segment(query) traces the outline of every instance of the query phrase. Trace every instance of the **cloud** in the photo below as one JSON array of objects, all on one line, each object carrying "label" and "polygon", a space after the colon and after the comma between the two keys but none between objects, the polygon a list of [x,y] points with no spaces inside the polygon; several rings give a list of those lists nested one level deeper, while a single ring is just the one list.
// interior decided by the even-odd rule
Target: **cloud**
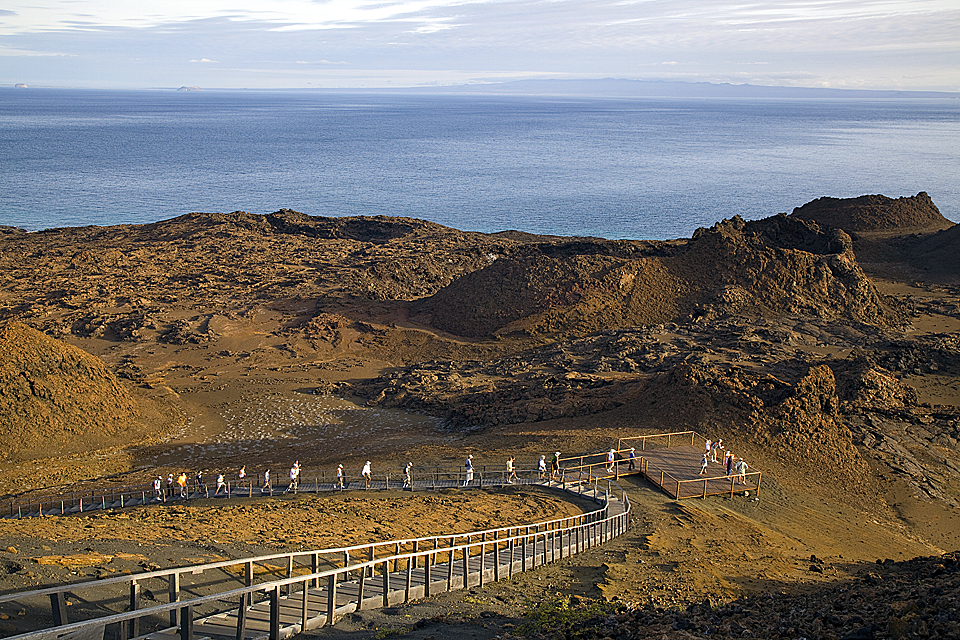
[{"label": "cloud", "polygon": [[0,57],[75,57],[74,54],[69,54],[57,52],[41,51],[7,47],[0,44]]},{"label": "cloud", "polygon": [[203,58],[199,59],[193,59],[189,61],[192,63],[217,63],[217,61],[211,60],[207,58]]}]

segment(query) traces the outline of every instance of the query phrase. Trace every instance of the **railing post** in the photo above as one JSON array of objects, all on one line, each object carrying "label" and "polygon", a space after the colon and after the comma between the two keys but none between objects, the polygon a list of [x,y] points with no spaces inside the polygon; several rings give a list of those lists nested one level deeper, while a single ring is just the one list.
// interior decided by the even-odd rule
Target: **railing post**
[{"label": "railing post", "polygon": [[[130,584],[129,611],[137,611],[139,607],[139,601],[141,592],[139,583],[134,579]],[[140,634],[140,618],[135,618],[129,621],[131,637],[138,637]]]},{"label": "railing post", "polygon": [[[326,622],[328,626],[334,624],[335,619],[337,584],[336,575],[335,573],[328,576],[327,593],[328,597],[327,608],[327,620]],[[358,597],[362,599],[362,575],[360,583],[361,587]],[[360,604],[358,601],[357,610],[360,610]]]},{"label": "railing post", "polygon": [[61,626],[67,624],[67,617],[65,597],[64,592],[58,592],[50,594],[51,606],[54,626]]},{"label": "railing post", "polygon": [[448,592],[452,590],[452,585],[454,569],[455,560],[454,551],[455,542],[456,538],[455,537],[451,539],[450,551],[449,549],[448,554],[448,567],[447,590]]},{"label": "railing post", "polygon": [[358,611],[362,609],[364,590],[365,577],[367,572],[366,568],[361,568],[359,573],[358,584],[357,607]]},{"label": "railing post", "polygon": [[500,532],[496,531],[494,534],[494,581],[500,581],[500,562],[499,564],[500,547],[499,536]]},{"label": "railing post", "polygon": [[[168,594],[170,603],[178,602],[180,598],[179,593],[180,574],[176,572],[168,575]],[[176,608],[170,611],[170,626],[177,626],[178,623],[177,618],[178,616]]]},{"label": "railing post", "polygon": [[269,624],[269,640],[280,640],[280,587],[276,586],[270,589]]},{"label": "railing post", "polygon": [[390,581],[389,572],[389,562],[387,559],[382,566],[382,579],[383,599],[382,597],[383,607],[389,607],[389,601]]},{"label": "railing post", "polygon": [[[188,605],[180,609],[180,615],[179,636],[180,640],[194,640],[193,615],[193,609],[192,605]],[[272,638],[270,640],[276,640],[278,639]]]},{"label": "railing post", "polygon": [[250,606],[252,594],[246,593],[241,596],[237,614],[237,625],[236,629],[235,640],[245,640],[248,611],[248,607]]},{"label": "railing post", "polygon": [[427,553],[424,557],[424,577],[425,581],[424,592],[424,597],[431,597],[431,554]]}]

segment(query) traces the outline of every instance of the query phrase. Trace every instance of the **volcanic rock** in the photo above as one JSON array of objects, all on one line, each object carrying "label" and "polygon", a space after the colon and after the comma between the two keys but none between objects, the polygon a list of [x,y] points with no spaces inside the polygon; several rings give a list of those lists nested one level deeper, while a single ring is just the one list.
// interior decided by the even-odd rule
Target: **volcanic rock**
[{"label": "volcanic rock", "polygon": [[849,236],[841,230],[821,231],[815,224],[781,215],[749,223],[737,217],[697,231],[686,243],[571,242],[528,245],[482,269],[465,274],[433,295],[410,305],[418,320],[453,334],[470,337],[524,335],[580,336],[605,330],[695,319],[709,319],[728,313],[752,316],[793,313],[823,318],[846,318],[883,326],[894,319],[857,263]]},{"label": "volcanic rock", "polygon": [[942,216],[939,210],[926,192],[920,192],[916,196],[893,199],[882,195],[866,195],[854,198],[845,199],[822,197],[794,209],[790,217],[816,222],[822,226],[842,229],[848,232],[867,231],[896,231],[909,232],[917,230],[937,230],[950,228],[954,224]]},{"label": "volcanic rock", "polygon": [[128,392],[99,359],[75,347],[62,343],[18,322],[11,322],[0,329],[0,455],[3,459],[11,461],[46,457],[56,453],[70,453],[127,443],[132,436],[141,434],[146,428],[140,421],[141,412]]}]

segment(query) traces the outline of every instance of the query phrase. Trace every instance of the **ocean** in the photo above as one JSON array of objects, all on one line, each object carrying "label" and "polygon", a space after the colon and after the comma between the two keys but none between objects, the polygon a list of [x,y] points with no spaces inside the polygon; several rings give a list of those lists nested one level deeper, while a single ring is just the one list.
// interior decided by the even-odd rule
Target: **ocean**
[{"label": "ocean", "polygon": [[960,99],[612,99],[501,96],[240,92],[110,91],[6,88],[0,92],[0,224],[38,230],[53,227],[150,223],[195,211],[268,213],[283,208],[324,216],[371,215],[412,216],[460,229],[487,232],[514,229],[533,233],[643,239],[687,238],[695,229],[738,214],[750,220],[788,211],[820,196],[848,197],[880,193],[894,198],[927,191],[947,218],[960,222]]}]

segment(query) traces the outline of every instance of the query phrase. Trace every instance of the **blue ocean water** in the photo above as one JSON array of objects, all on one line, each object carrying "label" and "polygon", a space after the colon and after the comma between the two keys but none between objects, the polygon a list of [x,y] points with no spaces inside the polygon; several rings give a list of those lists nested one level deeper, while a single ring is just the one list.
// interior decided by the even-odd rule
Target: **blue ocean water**
[{"label": "blue ocean water", "polygon": [[960,100],[608,99],[531,97],[341,94],[297,92],[195,92],[2,89],[0,99],[0,223],[35,230],[51,227],[153,222],[195,211],[245,211],[264,214],[285,207],[313,215],[385,215],[423,218],[460,229],[490,232],[510,229],[549,234],[662,239],[688,236],[697,228],[737,214],[752,219],[789,211],[819,196],[849,197],[878,193],[895,197],[927,191],[946,217],[960,221]]}]

